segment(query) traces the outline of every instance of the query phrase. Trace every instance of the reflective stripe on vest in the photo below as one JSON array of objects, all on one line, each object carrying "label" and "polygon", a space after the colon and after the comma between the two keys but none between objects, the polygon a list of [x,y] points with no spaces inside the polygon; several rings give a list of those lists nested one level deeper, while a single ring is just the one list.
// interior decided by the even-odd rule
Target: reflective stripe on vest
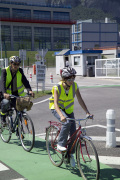
[{"label": "reflective stripe on vest", "polygon": [[[20,96],[24,96],[25,95],[24,90],[24,86],[22,82],[22,75],[19,70],[18,70],[16,74],[17,81],[17,85],[18,95]],[[7,88],[12,79],[12,76],[10,71],[10,67],[8,66],[6,69],[7,76],[6,77],[6,88]],[[9,94],[12,94],[11,89],[11,85],[10,85],[6,92]]]},{"label": "reflective stripe on vest", "polygon": [[49,108],[51,109],[55,109],[54,106],[54,89],[56,88],[58,92],[58,105],[61,109],[65,109],[65,112],[69,114],[73,112],[74,108],[74,99],[77,88],[77,84],[74,82],[72,86],[71,86],[69,90],[68,97],[65,93],[65,91],[62,85],[62,82],[58,82],[60,83],[56,86],[53,86],[52,93],[52,97],[50,99]]}]

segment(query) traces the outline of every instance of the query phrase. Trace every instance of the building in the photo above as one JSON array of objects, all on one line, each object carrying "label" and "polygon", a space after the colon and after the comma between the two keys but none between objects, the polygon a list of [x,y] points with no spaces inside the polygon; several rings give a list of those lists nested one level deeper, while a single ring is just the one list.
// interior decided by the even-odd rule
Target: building
[{"label": "building", "polygon": [[118,30],[118,26],[116,22],[112,22],[107,18],[106,17],[104,22],[93,22],[92,19],[84,21],[77,21],[77,23],[76,24],[72,26],[72,50],[81,50],[97,48],[102,47],[108,47],[112,46],[113,47],[117,47],[118,43],[119,35]]},{"label": "building", "polygon": [[62,68],[63,68],[69,65],[70,66],[74,68],[76,70],[77,74],[77,75],[84,76],[94,76],[95,74],[95,59],[100,59],[101,57],[102,50],[84,50],[70,51],[70,49],[65,49],[67,50],[62,50],[61,52],[57,52],[55,53],[56,57],[56,74],[60,74]]},{"label": "building", "polygon": [[45,3],[45,0],[0,0],[0,9],[1,29],[2,49],[5,50],[13,51],[17,51],[20,49],[33,50],[42,49],[42,48],[50,50],[60,50],[66,48],[72,48],[71,43],[72,42],[71,31],[73,22],[71,20],[71,7],[69,6],[65,6],[57,4],[51,4]]}]

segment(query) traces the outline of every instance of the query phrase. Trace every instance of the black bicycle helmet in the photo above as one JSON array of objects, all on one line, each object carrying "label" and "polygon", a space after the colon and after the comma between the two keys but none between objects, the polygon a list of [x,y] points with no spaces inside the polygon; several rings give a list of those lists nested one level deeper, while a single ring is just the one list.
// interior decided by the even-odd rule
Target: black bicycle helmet
[{"label": "black bicycle helmet", "polygon": [[74,76],[76,74],[76,70],[74,68],[70,67],[66,67],[62,69],[61,76],[62,78],[66,78],[72,76]]},{"label": "black bicycle helmet", "polygon": [[17,56],[11,56],[9,59],[11,63],[15,62],[16,63],[21,63],[21,59]]}]

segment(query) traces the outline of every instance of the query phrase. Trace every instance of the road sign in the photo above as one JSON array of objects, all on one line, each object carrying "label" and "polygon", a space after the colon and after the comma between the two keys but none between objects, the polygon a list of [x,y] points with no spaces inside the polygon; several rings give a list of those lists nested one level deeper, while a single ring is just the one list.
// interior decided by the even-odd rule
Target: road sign
[{"label": "road sign", "polygon": [[37,60],[41,60],[41,56],[39,54],[35,54],[35,59]]},{"label": "road sign", "polygon": [[42,89],[43,91],[45,88],[45,79],[46,69],[46,65],[41,64],[41,63],[42,62],[38,61],[34,64],[36,64],[36,75],[37,89],[38,92],[38,83],[42,83],[43,84]]}]

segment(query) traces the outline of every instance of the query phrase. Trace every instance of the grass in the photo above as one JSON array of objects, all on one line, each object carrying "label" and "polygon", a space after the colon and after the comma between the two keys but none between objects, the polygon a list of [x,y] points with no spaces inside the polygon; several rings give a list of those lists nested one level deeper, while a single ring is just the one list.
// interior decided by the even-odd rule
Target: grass
[{"label": "grass", "polygon": [[[26,60],[24,61],[24,65],[27,66],[32,66],[37,60],[35,59],[35,55],[39,53],[36,51],[27,51],[26,54]],[[44,60],[45,58],[45,65],[48,67],[55,67],[55,58],[54,51],[48,51],[46,54]],[[2,58],[6,58],[4,57],[9,58],[11,56],[16,55],[14,56],[19,56],[19,51],[7,51],[7,52],[6,54],[4,50],[2,53]]]},{"label": "grass", "polygon": [[52,94],[50,90],[45,90],[47,91],[37,91],[39,92],[35,91],[34,90],[35,95],[34,99],[38,99],[37,98],[41,97]]}]

